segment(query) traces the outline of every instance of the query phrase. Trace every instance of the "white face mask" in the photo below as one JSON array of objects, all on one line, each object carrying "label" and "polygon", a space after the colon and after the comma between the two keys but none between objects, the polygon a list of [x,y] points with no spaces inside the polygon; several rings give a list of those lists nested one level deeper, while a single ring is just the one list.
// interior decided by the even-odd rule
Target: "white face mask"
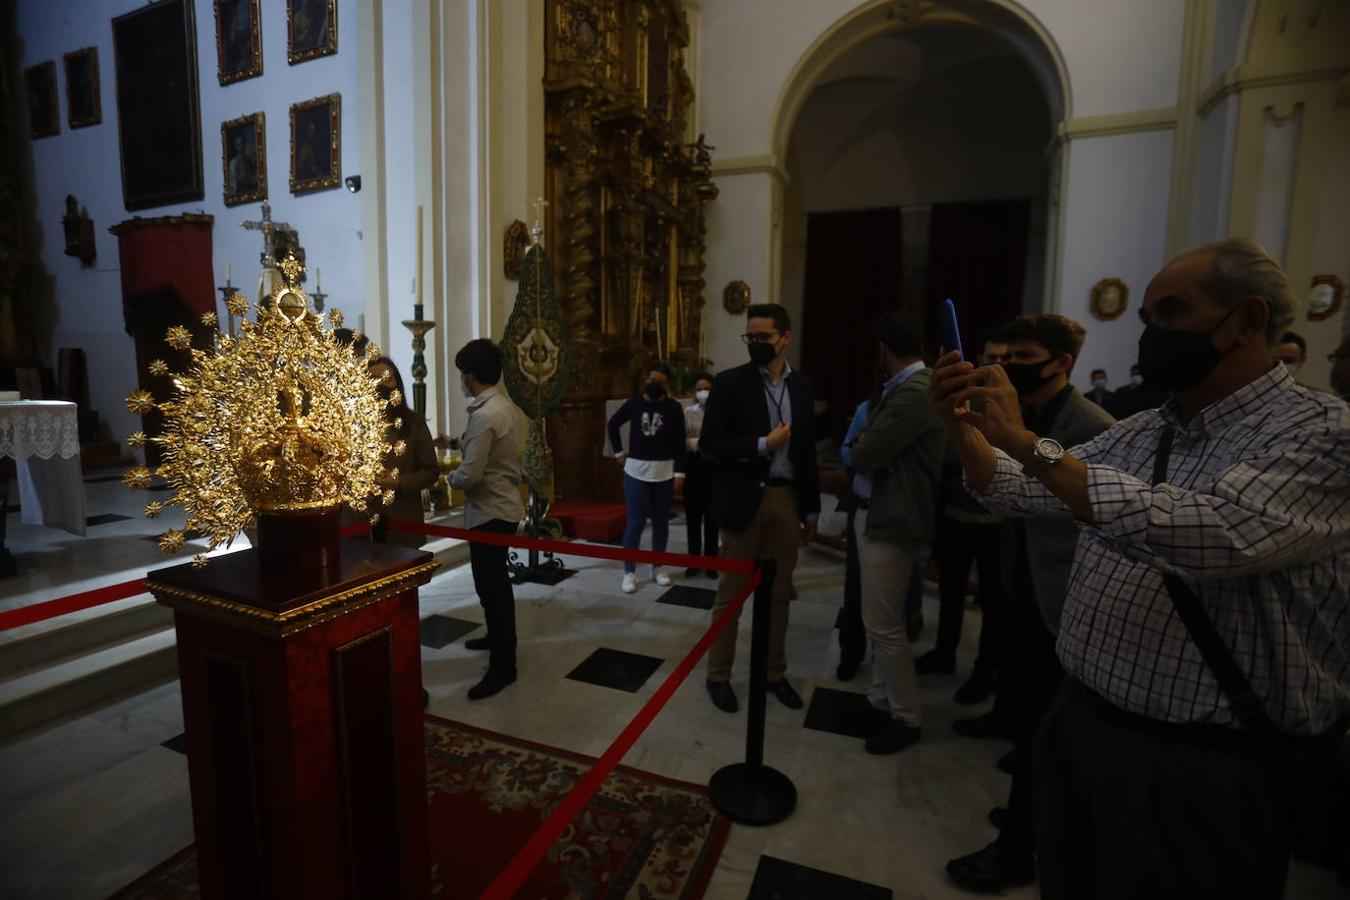
[{"label": "white face mask", "polygon": [[463,396],[467,399],[473,399],[474,395],[467,381],[462,376],[461,381],[461,389]]},{"label": "white face mask", "polygon": [[1286,361],[1282,361],[1283,364],[1291,377],[1297,376],[1301,368],[1302,364],[1298,363],[1294,363]]},{"label": "white face mask", "polygon": [[706,403],[710,392],[711,391],[705,389],[703,390],[696,390],[695,395],[696,401],[701,405]]},{"label": "white face mask", "polygon": [[1132,383],[1136,386],[1142,386],[1143,382],[1143,375],[1135,374],[1131,376]]}]

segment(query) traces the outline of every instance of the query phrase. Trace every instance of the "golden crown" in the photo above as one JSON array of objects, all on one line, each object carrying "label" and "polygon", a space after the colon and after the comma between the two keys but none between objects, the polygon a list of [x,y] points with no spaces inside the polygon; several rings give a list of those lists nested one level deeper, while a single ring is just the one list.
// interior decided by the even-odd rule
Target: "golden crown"
[{"label": "golden crown", "polygon": [[[229,542],[251,522],[255,513],[301,512],[347,505],[362,511],[375,496],[393,499],[378,483],[386,474],[385,460],[393,451],[385,404],[398,405],[402,398],[381,399],[366,364],[381,354],[378,345],[368,344],[365,360],[356,356],[309,307],[307,295],[298,285],[305,268],[290,252],[277,264],[283,281],[257,308],[256,322],[249,322],[250,302],[236,294],[225,303],[232,314],[243,319],[238,336],[219,332],[215,313],[203,315],[211,349],[193,349],[193,333],[181,325],[168,330],[165,341],[178,350],[190,350],[191,365],[177,376],[159,359],[148,368],[152,376],[171,378],[172,398],[158,403],[149,390],[138,390],[127,398],[128,410],[141,415],[158,408],[165,416],[164,432],[151,440],[163,449],[158,472],[176,492],[170,500],[150,502],[145,514],[154,519],[167,504],[183,505],[187,515],[185,530],[205,532],[212,548]],[[154,475],[147,467],[134,467],[123,476],[128,488],[145,489]],[[170,553],[182,548],[184,533],[172,529],[161,536],[160,546]],[[333,328],[342,325],[342,313],[334,308],[327,316]],[[147,438],[138,431],[128,440],[134,447],[146,444]]]}]

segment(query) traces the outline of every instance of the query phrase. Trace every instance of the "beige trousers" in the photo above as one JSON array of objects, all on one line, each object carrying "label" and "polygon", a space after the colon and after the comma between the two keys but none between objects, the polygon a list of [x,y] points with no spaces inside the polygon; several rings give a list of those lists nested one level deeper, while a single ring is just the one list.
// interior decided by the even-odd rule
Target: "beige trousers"
[{"label": "beige trousers", "polygon": [[[766,487],[756,515],[749,528],[739,532],[722,531],[720,556],[748,560],[763,556],[776,560],[776,574],[773,588],[767,680],[771,683],[783,679],[786,671],[786,654],[785,649],[789,604],[793,594],[792,580],[801,539],[801,529],[795,492],[791,486]],[[724,682],[730,680],[736,652],[738,614],[712,646],[708,657],[707,680]],[[748,581],[748,575],[721,573],[712,615],[714,622],[730,604]],[[742,609],[749,609],[753,598]]]},{"label": "beige trousers", "polygon": [[921,721],[919,689],[911,647],[906,634],[905,599],[920,549],[917,544],[866,537],[867,510],[858,510],[856,521],[861,581],[863,623],[872,648],[872,681],[868,697],[874,707],[909,725],[917,727]]}]

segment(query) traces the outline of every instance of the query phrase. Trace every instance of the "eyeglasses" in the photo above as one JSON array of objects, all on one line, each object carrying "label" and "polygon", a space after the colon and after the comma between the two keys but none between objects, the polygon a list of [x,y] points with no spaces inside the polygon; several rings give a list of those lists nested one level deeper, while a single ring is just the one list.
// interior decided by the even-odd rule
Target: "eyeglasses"
[{"label": "eyeglasses", "polygon": [[776,336],[780,334],[777,330],[770,332],[747,333],[740,336],[742,342],[748,346],[753,343],[772,343]]}]

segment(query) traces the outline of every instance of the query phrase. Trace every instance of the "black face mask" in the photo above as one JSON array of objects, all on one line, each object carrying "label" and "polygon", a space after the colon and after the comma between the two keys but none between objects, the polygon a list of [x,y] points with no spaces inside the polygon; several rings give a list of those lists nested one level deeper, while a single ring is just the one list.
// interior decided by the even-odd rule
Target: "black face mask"
[{"label": "black face mask", "polygon": [[654,400],[658,400],[663,399],[666,395],[666,387],[659,382],[655,381],[648,381],[645,386],[644,390],[647,396]]},{"label": "black face mask", "polygon": [[1138,363],[1145,386],[1151,389],[1169,392],[1185,391],[1203,382],[1212,372],[1226,354],[1213,345],[1211,337],[1228,319],[1238,307],[1234,307],[1213,328],[1203,331],[1184,331],[1165,328],[1153,323],[1147,324],[1140,337]]},{"label": "black face mask", "polygon": [[1009,381],[1015,389],[1020,397],[1024,398],[1033,394],[1047,383],[1056,377],[1057,373],[1046,375],[1042,374],[1043,370],[1053,361],[1048,359],[1033,363],[1018,363],[1006,362],[1002,364]]},{"label": "black face mask", "polygon": [[758,367],[765,367],[777,356],[777,351],[776,347],[769,343],[752,343],[748,345],[748,351],[751,362]]}]

